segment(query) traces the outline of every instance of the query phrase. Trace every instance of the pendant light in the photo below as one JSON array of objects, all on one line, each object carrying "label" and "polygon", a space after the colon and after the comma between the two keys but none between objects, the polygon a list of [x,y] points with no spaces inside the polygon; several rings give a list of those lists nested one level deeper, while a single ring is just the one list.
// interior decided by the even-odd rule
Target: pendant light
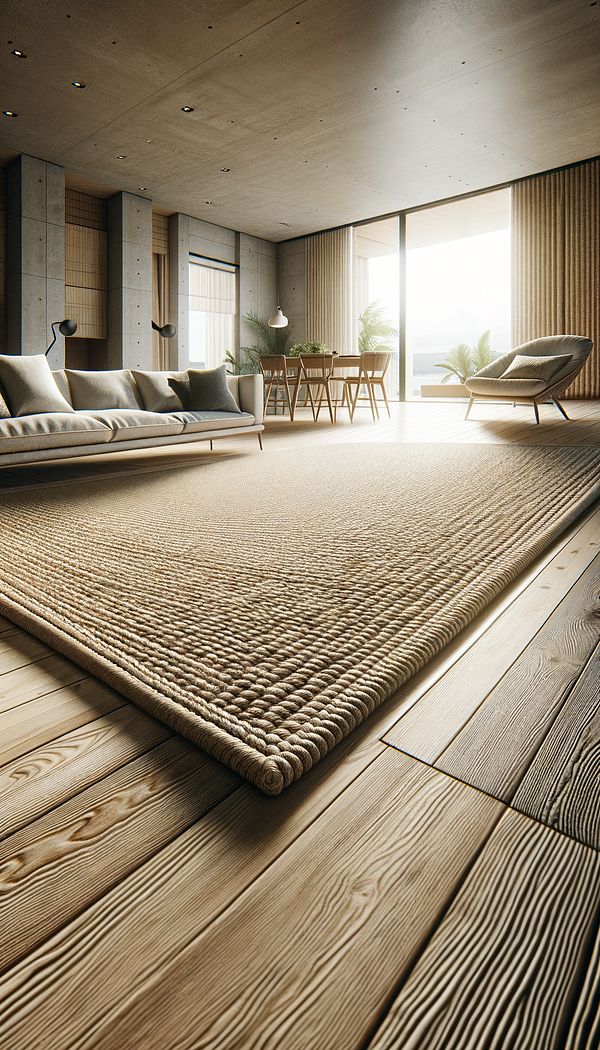
[{"label": "pendant light", "polygon": [[268,326],[274,328],[285,328],[288,324],[288,318],[283,313],[280,306],[278,304],[275,314],[268,319]]}]

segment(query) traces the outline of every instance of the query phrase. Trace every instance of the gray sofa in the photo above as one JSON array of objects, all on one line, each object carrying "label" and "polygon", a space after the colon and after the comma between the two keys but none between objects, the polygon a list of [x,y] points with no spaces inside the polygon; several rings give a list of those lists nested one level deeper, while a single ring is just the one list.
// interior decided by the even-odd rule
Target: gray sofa
[{"label": "gray sofa", "polygon": [[[227,437],[255,434],[262,449],[263,413],[263,381],[260,375],[227,376],[227,385],[240,411],[236,412],[207,410],[201,411],[179,410],[151,411],[146,408],[141,388],[132,372],[121,370],[117,372],[97,373],[100,390],[103,377],[118,377],[133,393],[135,407],[110,408],[93,406],[67,411],[36,412],[0,418],[0,467],[36,462],[198,441],[211,441]],[[75,407],[67,371],[52,372],[61,393],[71,407]],[[163,373],[167,375],[181,377],[185,373]],[[99,397],[99,403],[106,405],[106,397]]]}]

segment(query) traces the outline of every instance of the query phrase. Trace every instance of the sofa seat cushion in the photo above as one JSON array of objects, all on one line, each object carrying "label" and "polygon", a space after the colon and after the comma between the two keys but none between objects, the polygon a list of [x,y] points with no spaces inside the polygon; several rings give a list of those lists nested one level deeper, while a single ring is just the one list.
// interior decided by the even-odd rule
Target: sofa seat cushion
[{"label": "sofa seat cushion", "polygon": [[168,436],[178,434],[183,431],[183,422],[174,414],[166,414],[150,412],[139,409],[109,409],[85,413],[107,426],[112,432],[110,440],[117,441],[128,441],[160,436]]},{"label": "sofa seat cushion", "polygon": [[110,441],[113,434],[108,425],[88,415],[76,413],[55,413],[35,414],[21,417],[0,420],[0,455],[7,453],[102,443]]},{"label": "sofa seat cushion", "polygon": [[542,380],[526,379],[507,379],[480,377],[471,377],[465,381],[465,386],[470,393],[489,396],[516,397],[530,397],[538,395],[546,389],[548,384]]},{"label": "sofa seat cushion", "polygon": [[186,410],[172,414],[185,424],[184,433],[212,431],[253,425],[255,421],[254,415],[247,412],[239,412],[233,413],[213,410],[197,411]]}]

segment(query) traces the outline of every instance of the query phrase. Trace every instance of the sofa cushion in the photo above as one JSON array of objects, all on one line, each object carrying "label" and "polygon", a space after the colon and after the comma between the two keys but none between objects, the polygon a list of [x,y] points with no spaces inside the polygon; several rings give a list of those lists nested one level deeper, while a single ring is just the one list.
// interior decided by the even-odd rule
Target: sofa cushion
[{"label": "sofa cushion", "polygon": [[158,412],[181,410],[185,405],[168,381],[169,378],[187,382],[187,373],[158,372],[152,372],[133,370],[133,374],[142,398],[144,408],[149,411]]},{"label": "sofa cushion", "polygon": [[516,354],[506,370],[502,375],[501,379],[540,379],[549,385],[554,375],[572,360],[572,355],[531,356]]},{"label": "sofa cushion", "polygon": [[465,380],[465,386],[470,393],[491,396],[499,396],[508,398],[529,397],[537,395],[547,388],[547,383],[541,380],[487,378],[476,376]]},{"label": "sofa cushion", "polygon": [[60,392],[45,355],[0,355],[0,381],[7,404],[13,417],[17,417],[48,412],[71,413],[73,408]]},{"label": "sofa cushion", "polygon": [[89,413],[94,418],[110,428],[112,432],[111,441],[127,441],[141,439],[148,437],[173,435],[183,432],[183,421],[172,414],[161,414],[138,409],[108,409]]},{"label": "sofa cushion", "polygon": [[177,418],[184,423],[184,433],[201,432],[253,425],[255,421],[254,416],[250,413],[245,412],[195,411],[188,411],[173,413]]},{"label": "sofa cushion", "polygon": [[212,369],[196,370],[192,369],[188,370],[188,375],[190,387],[190,398],[188,408],[192,411],[206,411],[239,412],[239,407],[228,387],[227,380],[226,366],[224,364]]},{"label": "sofa cushion", "polygon": [[72,405],[71,394],[68,379],[64,369],[54,370],[53,369],[52,374],[59,389],[64,398]]},{"label": "sofa cushion", "polygon": [[110,428],[100,421],[89,416],[72,412],[66,413],[52,413],[34,414],[22,417],[0,420],[0,455],[7,453],[51,448],[75,446],[108,442],[112,436]]},{"label": "sofa cushion", "polygon": [[97,371],[85,371],[66,369],[71,395],[72,404],[77,411],[87,410],[122,409],[138,409],[140,406],[131,372],[127,370]]}]

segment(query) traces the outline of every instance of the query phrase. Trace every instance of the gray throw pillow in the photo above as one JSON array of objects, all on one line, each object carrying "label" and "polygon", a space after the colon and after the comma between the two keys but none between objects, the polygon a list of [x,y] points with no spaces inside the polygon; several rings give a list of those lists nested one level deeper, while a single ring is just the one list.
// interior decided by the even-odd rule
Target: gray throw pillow
[{"label": "gray throw pillow", "polygon": [[131,373],[127,370],[101,371],[83,371],[66,369],[73,405],[76,410],[122,409],[126,408],[139,409],[140,404],[137,399],[134,384]]},{"label": "gray throw pillow", "polygon": [[530,356],[517,354],[502,375],[501,379],[539,379],[549,384],[553,376],[561,370],[571,359],[573,355],[539,356]]},{"label": "gray throw pillow", "polygon": [[216,368],[203,370],[188,370],[190,389],[190,402],[188,408],[193,411],[202,411],[209,410],[236,413],[240,413],[240,409],[228,387],[227,380],[226,365],[224,364]]},{"label": "gray throw pillow", "polygon": [[11,415],[17,417],[48,412],[73,412],[73,408],[61,393],[56,383],[45,355],[0,355],[0,381]]},{"label": "gray throw pillow", "polygon": [[[179,396],[169,383],[170,378],[178,379],[169,372],[149,372],[133,370],[133,374],[139,390],[146,410],[156,412],[180,411],[184,406]],[[186,378],[184,374],[181,378]]]},{"label": "gray throw pillow", "polygon": [[169,376],[167,381],[170,388],[179,399],[184,410],[190,410],[190,384],[186,374],[185,378]]}]

